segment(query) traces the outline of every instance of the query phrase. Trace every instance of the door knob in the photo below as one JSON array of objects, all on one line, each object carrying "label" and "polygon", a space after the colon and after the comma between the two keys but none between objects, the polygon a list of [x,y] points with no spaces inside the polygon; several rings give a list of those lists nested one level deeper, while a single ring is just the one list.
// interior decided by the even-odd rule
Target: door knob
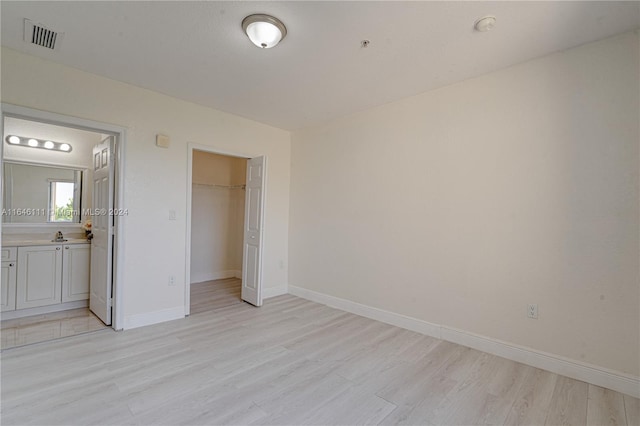
[{"label": "door knob", "polygon": [[60,247],[56,247],[56,250],[60,250]]},{"label": "door knob", "polygon": [[68,250],[69,248],[69,246],[65,246],[65,249]]}]

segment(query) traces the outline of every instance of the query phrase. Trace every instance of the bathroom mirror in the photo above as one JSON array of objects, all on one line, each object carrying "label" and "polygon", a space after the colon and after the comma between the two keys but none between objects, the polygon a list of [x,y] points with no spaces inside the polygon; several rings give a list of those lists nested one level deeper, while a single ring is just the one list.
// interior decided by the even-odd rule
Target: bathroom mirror
[{"label": "bathroom mirror", "polygon": [[2,219],[3,223],[34,224],[61,223],[79,223],[82,216],[82,199],[83,169],[63,166],[7,161],[3,161],[3,198]]}]

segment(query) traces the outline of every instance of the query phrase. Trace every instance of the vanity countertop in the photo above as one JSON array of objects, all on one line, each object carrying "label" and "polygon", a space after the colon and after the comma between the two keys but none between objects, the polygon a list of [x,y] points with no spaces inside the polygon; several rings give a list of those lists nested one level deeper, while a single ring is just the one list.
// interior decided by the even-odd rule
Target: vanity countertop
[{"label": "vanity countertop", "polygon": [[91,244],[86,238],[70,238],[66,241],[60,242],[56,242],[49,240],[40,239],[36,240],[10,240],[2,239],[2,247],[19,247],[30,246],[53,245],[59,245],[82,244]]}]

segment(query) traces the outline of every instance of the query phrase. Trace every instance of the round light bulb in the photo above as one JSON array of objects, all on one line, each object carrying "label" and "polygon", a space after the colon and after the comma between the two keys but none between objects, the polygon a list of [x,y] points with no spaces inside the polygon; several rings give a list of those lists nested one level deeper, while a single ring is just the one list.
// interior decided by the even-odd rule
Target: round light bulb
[{"label": "round light bulb", "polygon": [[9,137],[8,141],[12,144],[19,144],[20,142],[20,138],[14,135],[13,135]]},{"label": "round light bulb", "polygon": [[44,144],[44,148],[49,149],[53,149],[54,147],[54,143],[50,141],[46,141]]},{"label": "round light bulb", "polygon": [[270,48],[276,45],[281,40],[282,36],[278,28],[273,24],[266,22],[256,22],[251,24],[247,28],[247,34],[251,41],[257,46],[263,48]]},{"label": "round light bulb", "polygon": [[65,143],[60,145],[60,150],[65,151],[69,151],[70,149],[70,145]]},{"label": "round light bulb", "polygon": [[38,141],[35,139],[29,139],[28,141],[28,145],[32,147],[37,147],[38,145]]}]

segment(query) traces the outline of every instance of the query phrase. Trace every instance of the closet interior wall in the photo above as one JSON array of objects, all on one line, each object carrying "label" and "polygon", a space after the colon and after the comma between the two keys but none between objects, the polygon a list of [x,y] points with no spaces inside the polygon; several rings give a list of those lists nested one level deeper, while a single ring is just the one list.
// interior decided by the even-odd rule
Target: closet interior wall
[{"label": "closet interior wall", "polygon": [[246,170],[246,159],[220,155],[196,150],[193,155],[191,248],[191,283],[234,277],[241,278],[242,264],[242,248]]}]

